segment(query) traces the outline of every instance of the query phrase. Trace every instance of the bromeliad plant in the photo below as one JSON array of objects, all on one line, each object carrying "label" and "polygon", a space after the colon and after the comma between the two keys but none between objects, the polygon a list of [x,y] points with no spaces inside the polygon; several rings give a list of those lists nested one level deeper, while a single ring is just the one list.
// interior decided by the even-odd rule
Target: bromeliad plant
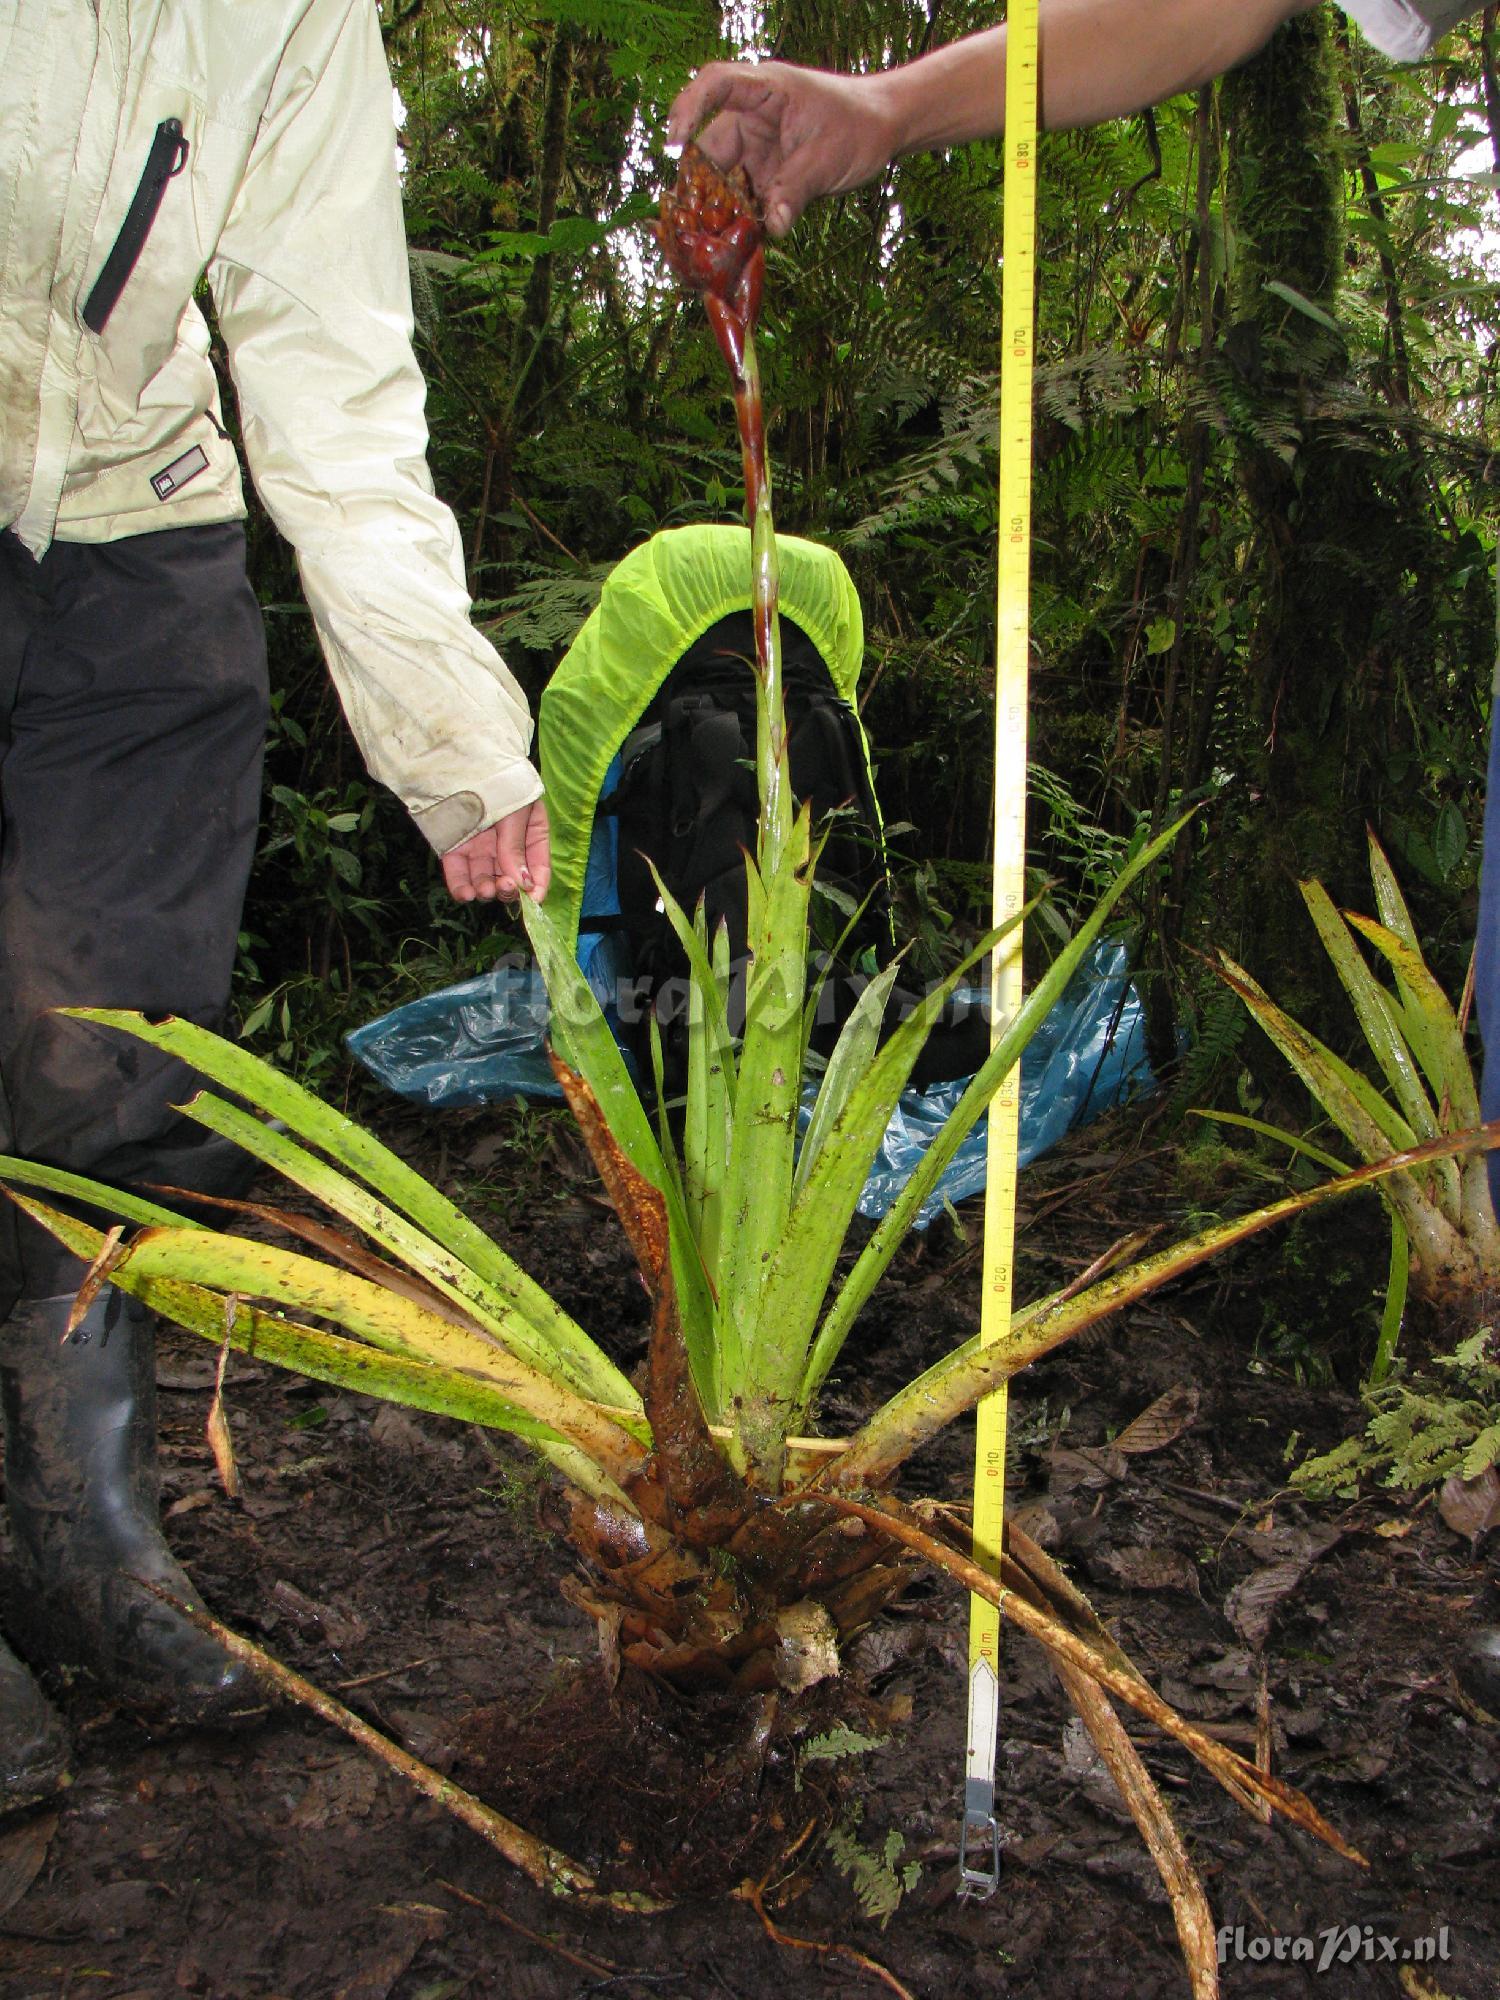
[{"label": "bromeliad plant", "polygon": [[[102,1010],[76,1011],[181,1058],[225,1092],[200,1094],[185,1110],[318,1199],[346,1228],[246,1204],[306,1246],[299,1250],[187,1223],[152,1203],[17,1160],[0,1162],[17,1202],[106,1278],[189,1329],[322,1381],[510,1432],[551,1465],[566,1499],[566,1534],[589,1570],[582,1600],[609,1633],[608,1655],[682,1684],[798,1690],[837,1671],[840,1649],[928,1560],[1005,1603],[1009,1616],[1043,1643],[1126,1796],[1170,1886],[1198,1992],[1213,1992],[1212,1920],[1174,1828],[1105,1694],[1124,1700],[1184,1744],[1240,1798],[1268,1802],[1350,1852],[1301,1796],[1198,1732],[1155,1696],[1045,1555],[1012,1528],[999,1584],[973,1567],[937,1522],[888,1498],[892,1478],[925,1441],[1038,1356],[1256,1230],[1389,1172],[1393,1162],[1353,1173],[1022,1308],[1002,1343],[947,1353],[845,1439],[817,1436],[818,1394],[915,1215],[1128,888],[1168,850],[1178,829],[1139,849],[1006,1029],[897,1203],[841,1276],[840,1254],[877,1146],[922,1044],[965,966],[882,1040],[895,967],[873,980],[840,1033],[799,1143],[797,1110],[819,990],[808,974],[808,908],[817,855],[808,815],[792,801],[781,714],[776,556],[753,341],[761,256],[759,227],[745,195],[689,156],[660,231],[673,268],[702,292],[733,374],[753,529],[761,806],[757,855],[747,861],[749,957],[743,1035],[730,1035],[728,943],[663,896],[693,972],[686,1101],[648,1114],[590,989],[544,904],[525,913],[553,1003],[556,1071],[641,1266],[654,1316],[643,1390],[475,1224],[368,1133],[244,1050],[189,1024]],[[39,1197],[49,1190],[102,1207],[118,1219],[106,1235]],[[1448,1138],[1408,1156],[1424,1168],[1469,1142]]]},{"label": "bromeliad plant", "polygon": [[[1287,1060],[1320,1107],[1366,1164],[1479,1126],[1479,1095],[1460,1019],[1423,957],[1416,929],[1386,855],[1372,833],[1368,841],[1377,918],[1339,911],[1318,881],[1299,884],[1314,925],[1352,1005],[1383,1090],[1289,1016],[1240,965],[1221,953],[1217,969]],[[1379,1188],[1391,1218],[1392,1246],[1386,1305],[1369,1380],[1377,1385],[1389,1375],[1409,1285],[1432,1304],[1450,1308],[1494,1285],[1500,1273],[1500,1235],[1490,1197],[1485,1156],[1477,1151],[1466,1158],[1447,1157],[1391,1174]],[[1214,1118],[1281,1140],[1325,1167],[1342,1173],[1345,1163],[1282,1128],[1229,1113]],[[1359,941],[1389,973],[1389,984],[1377,976]]]}]

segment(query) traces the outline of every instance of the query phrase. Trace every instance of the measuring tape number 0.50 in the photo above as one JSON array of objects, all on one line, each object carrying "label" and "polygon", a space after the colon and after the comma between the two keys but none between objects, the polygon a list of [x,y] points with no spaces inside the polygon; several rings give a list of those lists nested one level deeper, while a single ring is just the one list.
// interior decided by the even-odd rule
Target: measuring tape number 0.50
[{"label": "measuring tape number 0.50", "polygon": [[[1025,901],[1025,823],[1029,654],[1038,111],[1038,0],[1010,0],[1007,16],[994,800],[993,923],[997,927],[1016,917]],[[970,1603],[967,1753],[960,1869],[962,1894],[988,1896],[999,1884],[1001,1842],[994,1809],[999,1700],[1000,1612],[977,1595]],[[1019,1123],[1019,1067],[1015,1067],[990,1105],[988,1125],[980,1345],[995,1345],[1009,1334],[1012,1306]],[[1004,1527],[1007,1396],[1003,1387],[984,1399],[977,1411],[973,1545],[974,1561],[998,1578]],[[992,963],[992,1040],[998,1038],[1020,1010],[1022,995],[1021,935],[1018,924],[997,948]]]}]

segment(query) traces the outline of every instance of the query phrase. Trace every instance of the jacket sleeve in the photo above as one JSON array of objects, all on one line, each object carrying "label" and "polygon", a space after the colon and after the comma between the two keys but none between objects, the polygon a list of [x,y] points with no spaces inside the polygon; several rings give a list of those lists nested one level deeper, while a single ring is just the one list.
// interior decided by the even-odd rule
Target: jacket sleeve
[{"label": "jacket sleeve", "polygon": [[1373,43],[1388,55],[1404,60],[1416,60],[1423,56],[1444,33],[1462,19],[1481,10],[1474,0],[1341,0],[1346,12],[1358,23]]},{"label": "jacket sleeve", "polygon": [[245,172],[208,269],[237,392],[247,458],[260,498],[298,556],[303,587],[346,714],[372,774],[402,797],[430,844],[441,854],[539,795],[542,783],[526,759],[532,730],[524,696],[497,653],[472,627],[456,520],[434,496],[426,460],[425,387],[413,353],[409,279],[396,159],[393,98],[373,0],[311,0],[283,55]]}]

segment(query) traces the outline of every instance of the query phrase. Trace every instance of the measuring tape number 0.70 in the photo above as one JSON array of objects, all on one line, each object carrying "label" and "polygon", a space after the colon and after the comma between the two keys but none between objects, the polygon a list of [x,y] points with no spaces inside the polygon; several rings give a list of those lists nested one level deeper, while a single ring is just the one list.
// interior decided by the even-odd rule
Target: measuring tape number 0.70
[{"label": "measuring tape number 0.70", "polygon": [[[1038,0],[1010,0],[1007,18],[996,671],[993,922],[997,927],[1016,917],[1025,901],[1025,821],[1029,652],[1038,113]],[[999,1700],[1000,1613],[977,1595],[970,1603],[967,1753],[960,1869],[962,1894],[988,1896],[999,1884],[1001,1842],[994,1809]],[[980,1345],[1004,1341],[1011,1321],[1019,1126],[1019,1071],[1015,1067],[989,1108]],[[977,1412],[973,1545],[974,1561],[998,1578],[1004,1525],[1007,1396],[1003,1387],[984,1399]],[[998,946],[992,962],[992,1041],[1018,1014],[1023,997],[1020,924]]]}]

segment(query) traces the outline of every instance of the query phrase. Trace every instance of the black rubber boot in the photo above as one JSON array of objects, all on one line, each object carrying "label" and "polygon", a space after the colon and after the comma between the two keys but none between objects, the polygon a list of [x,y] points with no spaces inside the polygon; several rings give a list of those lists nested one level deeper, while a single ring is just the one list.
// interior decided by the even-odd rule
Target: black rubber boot
[{"label": "black rubber boot", "polygon": [[224,1722],[258,1703],[248,1672],[170,1606],[140,1587],[139,1577],[196,1606],[201,1602],[159,1532],[153,1326],[144,1306],[107,1287],[66,1342],[61,1336],[73,1303],[71,1296],[26,1302],[17,1308],[0,1348],[0,1390],[3,1394],[6,1496],[21,1587],[10,1622],[15,1638],[33,1661],[85,1672],[134,1703],[190,1722]]},{"label": "black rubber boot", "polygon": [[0,1641],[0,1816],[50,1797],[67,1780],[68,1742],[61,1722],[22,1663]]}]

